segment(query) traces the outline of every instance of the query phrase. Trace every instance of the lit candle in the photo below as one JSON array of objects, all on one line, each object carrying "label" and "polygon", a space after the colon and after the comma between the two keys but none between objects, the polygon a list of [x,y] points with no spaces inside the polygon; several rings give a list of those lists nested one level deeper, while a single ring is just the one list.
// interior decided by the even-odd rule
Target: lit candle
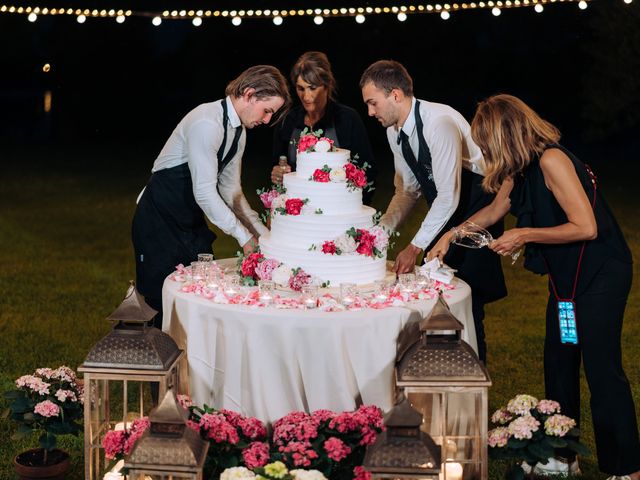
[{"label": "lit candle", "polygon": [[461,464],[454,462],[448,462],[443,464],[444,476],[441,472],[440,476],[445,480],[462,480],[463,476],[463,468]]},{"label": "lit candle", "polygon": [[260,301],[266,305],[270,305],[273,299],[273,298],[270,294],[266,293],[260,295]]},{"label": "lit candle", "polygon": [[313,298],[305,298],[304,303],[305,307],[311,309],[316,308],[317,304],[317,300]]},{"label": "lit candle", "polygon": [[381,293],[376,294],[375,297],[378,301],[386,301],[388,297],[388,295],[384,293],[381,292]]}]

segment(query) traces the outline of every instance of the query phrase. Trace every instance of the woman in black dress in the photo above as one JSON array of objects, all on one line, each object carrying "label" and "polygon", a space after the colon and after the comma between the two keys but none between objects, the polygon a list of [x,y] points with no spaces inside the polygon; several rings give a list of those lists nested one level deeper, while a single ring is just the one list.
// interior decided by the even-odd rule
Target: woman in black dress
[{"label": "woman in black dress", "polygon": [[[620,229],[605,201],[589,168],[558,143],[561,134],[555,127],[541,118],[521,100],[509,95],[496,95],[479,104],[472,126],[472,137],[483,151],[487,167],[483,187],[498,194],[493,203],[469,219],[480,226],[491,225],[510,211],[517,219],[517,225],[492,243],[489,248],[501,255],[511,255],[525,246],[525,269],[549,276],[549,297],[547,308],[544,366],[546,397],[561,402],[562,413],[580,421],[579,372],[582,359],[591,395],[591,408],[600,470],[620,479],[640,480],[640,448],[635,410],[630,388],[621,363],[621,333],[624,311],[632,280],[632,261],[630,252]],[[571,325],[563,315],[572,309],[557,311],[560,300],[573,303],[577,327],[577,339],[572,337]],[[444,236],[428,255],[441,257],[458,233],[455,228]],[[556,452],[560,456],[567,457],[566,452]]]},{"label": "woman in black dress", "polygon": [[[366,162],[370,167],[366,172],[368,181],[374,181],[376,173],[372,149],[361,117],[354,109],[335,101],[336,82],[327,56],[323,52],[309,51],[300,56],[292,68],[290,77],[301,104],[293,108],[274,131],[273,148],[274,165],[271,175],[272,183],[280,184],[284,174],[295,170],[296,162],[296,142],[305,128],[312,130],[323,130],[323,135],[334,140],[334,146],[349,150],[352,156],[358,155],[357,164],[362,165]],[[370,204],[372,192],[365,189],[363,196],[364,203]],[[286,157],[286,164],[279,164],[280,157]]]}]

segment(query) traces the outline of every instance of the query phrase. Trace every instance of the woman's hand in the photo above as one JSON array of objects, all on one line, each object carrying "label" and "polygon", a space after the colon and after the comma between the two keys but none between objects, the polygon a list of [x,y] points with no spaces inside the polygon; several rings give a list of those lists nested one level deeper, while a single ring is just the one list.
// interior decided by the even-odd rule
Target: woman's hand
[{"label": "woman's hand", "polygon": [[273,167],[271,174],[271,180],[273,184],[282,184],[283,180],[283,175],[292,171],[290,165],[283,166],[277,165]]},{"label": "woman's hand", "polygon": [[456,235],[454,231],[450,230],[441,236],[441,237],[431,250],[427,254],[427,261],[432,260],[437,257],[442,262],[444,257],[447,253],[449,249],[450,245],[454,240]]},{"label": "woman's hand", "polygon": [[502,256],[513,255],[521,249],[527,241],[526,237],[528,233],[529,229],[525,228],[515,228],[508,230],[500,237],[491,243],[488,247],[495,252]]},{"label": "woman's hand", "polygon": [[242,246],[244,255],[248,255],[254,252],[258,246],[258,241],[255,236],[253,236]]}]

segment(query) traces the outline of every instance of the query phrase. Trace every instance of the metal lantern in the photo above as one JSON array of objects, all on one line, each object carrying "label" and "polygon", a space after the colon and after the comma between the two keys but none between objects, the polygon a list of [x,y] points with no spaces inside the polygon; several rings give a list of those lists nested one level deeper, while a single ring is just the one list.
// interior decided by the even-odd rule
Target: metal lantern
[{"label": "metal lantern", "polygon": [[380,434],[373,445],[368,448],[362,466],[370,473],[374,479],[438,480],[440,472],[440,447],[436,445],[429,435],[421,430],[422,418],[421,414],[411,406],[406,397],[388,413],[385,419],[386,430]]},{"label": "metal lantern", "polygon": [[492,385],[487,371],[469,344],[461,339],[462,324],[452,314],[441,294],[430,315],[419,324],[419,336],[411,346],[399,354],[396,365],[396,386],[402,390],[411,403],[423,416],[423,428],[442,449],[442,468],[441,479],[446,480],[486,480],[488,476],[487,428],[488,420],[488,388]]},{"label": "metal lantern", "polygon": [[169,390],[158,407],[152,411],[149,417],[150,426],[147,432],[139,439],[124,465],[131,480],[175,480],[182,479],[201,480],[205,459],[210,444],[201,438],[199,433],[186,426],[188,413],[178,402],[173,391]]},{"label": "metal lantern", "polygon": [[148,413],[153,403],[148,393],[145,397],[145,386],[154,384],[158,386],[159,399],[163,397],[168,388],[178,384],[178,362],[183,353],[171,337],[156,328],[148,327],[147,323],[157,312],[146,304],[132,282],[122,303],[107,319],[113,323],[111,332],[95,344],[78,370],[84,374],[85,399],[84,404],[84,436],[85,480],[102,479],[107,466],[101,443],[106,432],[114,428],[126,429],[129,422]]}]

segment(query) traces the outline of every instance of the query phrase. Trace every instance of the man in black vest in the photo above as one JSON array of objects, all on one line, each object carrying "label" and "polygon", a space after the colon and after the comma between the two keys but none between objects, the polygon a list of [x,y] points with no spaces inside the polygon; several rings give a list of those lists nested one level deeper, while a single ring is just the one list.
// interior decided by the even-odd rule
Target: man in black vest
[{"label": "man in black vest", "polygon": [[[428,213],[410,244],[397,255],[395,269],[398,274],[413,271],[419,255],[431,248],[442,234],[491,202],[493,196],[484,192],[481,187],[484,162],[480,149],[471,139],[470,126],[461,114],[449,106],[416,99],[413,95],[413,82],[407,71],[400,63],[389,60],[381,60],[368,67],[361,77],[360,86],[370,116],[375,116],[387,130],[388,141],[394,156],[395,174],[395,193],[381,221],[382,225],[395,229],[404,222],[421,196],[425,198],[430,206]],[[484,304],[505,297],[506,289],[499,257],[488,249],[474,250],[453,246],[444,260],[449,265],[458,270],[457,275],[471,286],[473,313],[480,359],[486,362],[486,345],[484,339]],[[496,239],[502,232],[502,222],[489,229]]]},{"label": "man in black vest", "polygon": [[215,234],[208,228],[205,218],[238,241],[246,255],[255,248],[259,235],[267,231],[256,212],[252,210],[243,194],[240,182],[241,164],[246,138],[245,129],[268,123],[277,112],[286,109],[290,103],[290,96],[286,80],[275,67],[264,65],[250,67],[227,85],[224,99],[200,105],[187,114],[174,130],[153,165],[151,178],[139,198],[132,226],[132,236],[135,254],[137,286],[149,305],[160,312],[154,319],[154,326],[162,326],[162,287],[165,277],[170,274],[178,263],[188,264],[196,259],[198,253],[211,253]]}]

